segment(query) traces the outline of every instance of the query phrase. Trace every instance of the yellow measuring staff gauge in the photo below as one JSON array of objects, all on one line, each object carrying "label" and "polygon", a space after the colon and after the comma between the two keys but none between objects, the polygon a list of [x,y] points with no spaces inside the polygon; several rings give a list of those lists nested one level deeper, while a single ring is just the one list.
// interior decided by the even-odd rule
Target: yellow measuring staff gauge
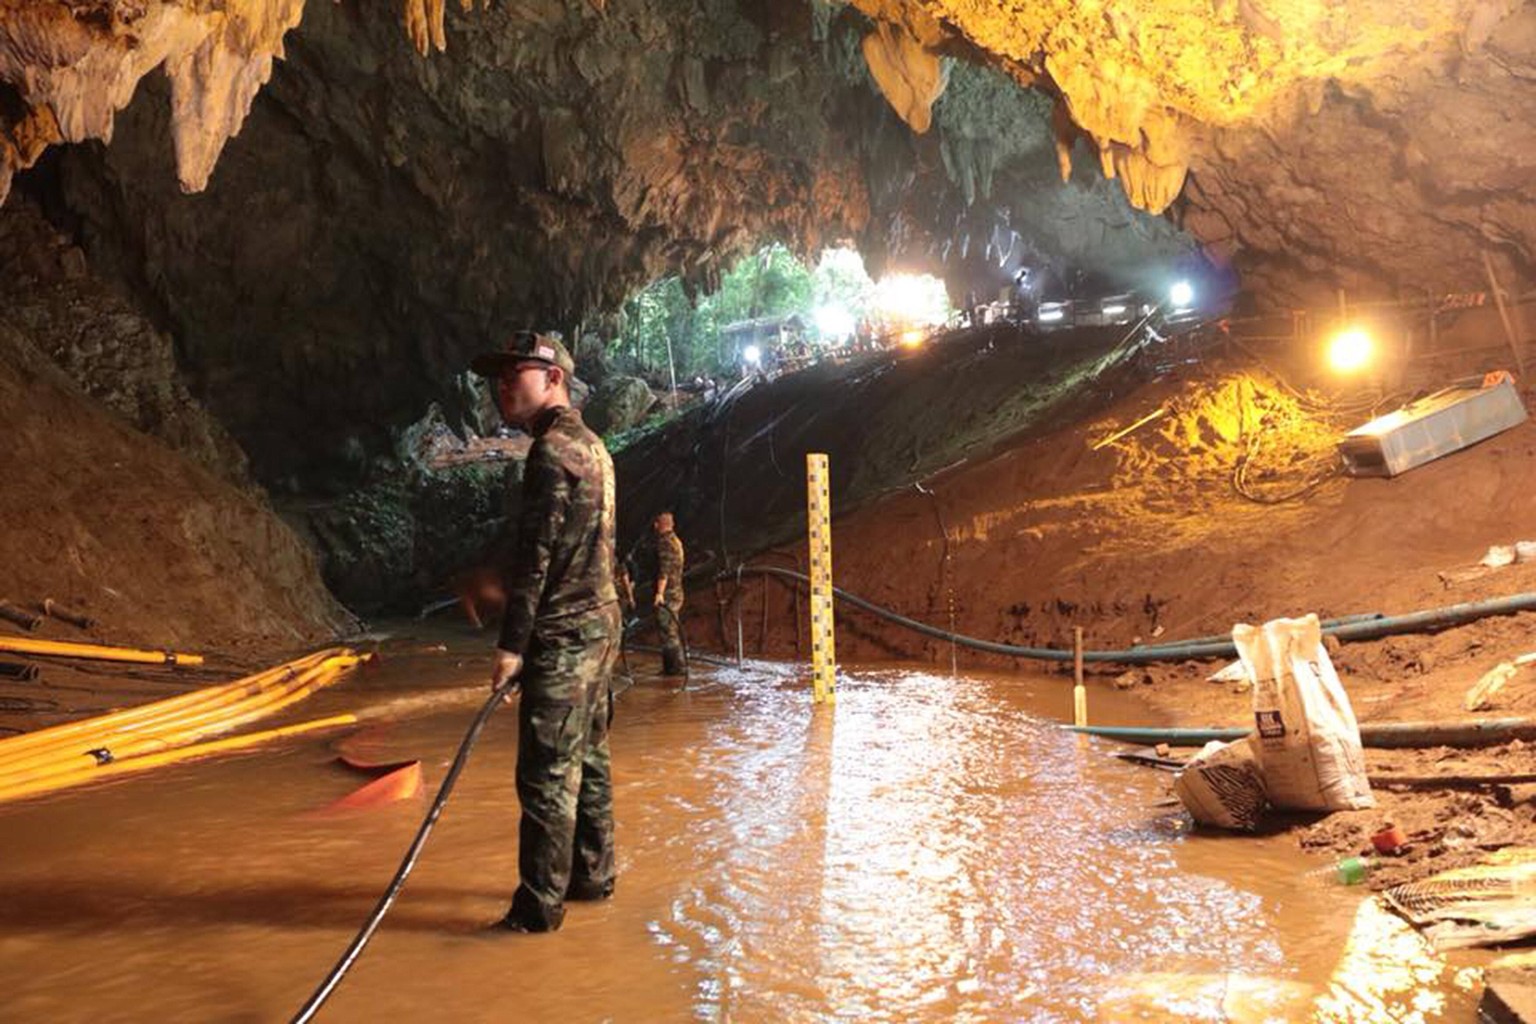
[{"label": "yellow measuring staff gauge", "polygon": [[835,673],[836,669],[831,558],[829,475],[828,455],[821,453],[808,453],[806,457],[809,558],[811,583],[810,606],[812,642],[813,700],[818,703],[835,701]]}]

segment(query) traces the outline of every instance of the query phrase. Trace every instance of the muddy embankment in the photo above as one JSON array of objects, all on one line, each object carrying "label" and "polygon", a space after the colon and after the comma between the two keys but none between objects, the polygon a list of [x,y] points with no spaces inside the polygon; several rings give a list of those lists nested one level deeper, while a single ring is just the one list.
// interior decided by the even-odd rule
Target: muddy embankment
[{"label": "muddy embankment", "polygon": [[[1048,365],[1076,340],[1064,335],[1036,342],[975,339],[870,367],[827,368],[816,382],[786,381],[744,399],[730,419],[733,452],[723,503],[718,482],[724,429],[718,423],[655,438],[644,462],[630,462],[629,511],[638,518],[670,491],[683,495],[683,535],[710,565],[690,581],[688,629],[697,648],[734,652],[738,619],[749,656],[794,657],[809,653],[805,602],[779,579],[714,580],[722,507],[731,560],[804,567],[804,526],[799,461],[806,450],[828,450],[834,467],[834,576],[841,587],[905,615],[976,637],[1029,646],[1070,647],[1072,627],[1082,626],[1091,649],[1226,633],[1234,623],[1305,614],[1401,613],[1536,591],[1536,563],[1479,572],[1475,567],[1491,545],[1536,538],[1536,425],[1529,423],[1393,479],[1350,479],[1337,474],[1337,436],[1412,395],[1304,390],[1274,352],[1256,354],[1231,345],[1150,350],[1101,377],[1085,379],[1083,369],[1106,351],[1086,343],[1080,361]],[[1361,720],[1461,718],[1463,696],[1485,671],[1536,646],[1536,614],[1484,619],[1460,628],[1333,646],[1333,658]],[[1298,822],[1302,844],[1334,851],[1355,851],[1383,820],[1397,820],[1414,839],[1413,855],[1376,879],[1380,885],[1474,858],[1481,849],[1536,838],[1531,807],[1501,807],[1491,788],[1382,789],[1378,809]],[[1221,662],[1181,662],[1134,669],[1090,665],[1090,686],[1132,688],[1171,723],[1235,725],[1247,721],[1251,700],[1245,686],[1205,681]],[[1005,668],[1021,663],[923,638],[840,604],[837,655],[847,662],[891,658]],[[1371,772],[1381,777],[1536,772],[1536,754],[1519,742],[1486,751],[1369,752]],[[1483,716],[1536,714],[1536,672],[1527,670]],[[894,385],[888,396],[872,392],[878,380]]]},{"label": "muddy embankment", "polygon": [[[80,252],[52,235],[35,214],[16,206],[0,217],[1,293],[7,313],[0,321],[0,419],[7,432],[0,457],[0,598],[32,611],[49,597],[96,620],[89,630],[45,617],[34,633],[0,622],[0,635],[95,641],[209,653],[229,667],[330,638],[355,622],[323,587],[311,552],[248,481],[240,451],[178,381],[169,338],[108,288],[91,278]],[[78,671],[54,663],[45,668],[42,684],[0,679],[0,735],[176,691],[197,681],[199,676],[105,670]]]},{"label": "muddy embankment", "polygon": [[[1490,546],[1536,537],[1536,427],[1529,423],[1393,479],[1351,479],[1337,473],[1337,436],[1405,397],[1361,392],[1320,393],[1291,384],[1285,366],[1229,345],[1146,350],[1097,377],[1086,372],[1109,348],[1063,334],[1042,339],[962,337],[902,361],[824,368],[816,381],[785,380],[751,394],[707,425],[667,432],[620,458],[631,525],[669,494],[679,495],[680,531],[703,570],[690,580],[690,633],[703,646],[735,645],[735,605],[745,608],[749,654],[793,655],[796,635],[792,589],[777,581],[713,582],[723,519],[729,558],[788,566],[804,559],[803,452],[828,450],[833,464],[834,574],[838,585],[900,613],[974,636],[1029,646],[1068,646],[1073,626],[1084,627],[1090,647],[1109,648],[1228,632],[1233,623],[1300,614],[1400,613],[1536,589],[1536,565],[1515,565],[1479,575],[1469,572]],[[1462,679],[1472,661],[1519,646],[1530,625],[1517,615],[1442,633],[1347,645],[1335,654],[1342,670],[1395,685],[1396,710],[1435,709],[1438,680]],[[849,660],[896,657],[949,662],[949,648],[847,609],[840,614],[839,655]],[[1195,664],[1142,672],[1152,683],[1206,672]],[[961,662],[1007,666],[1011,660],[962,651]],[[1202,714],[1219,716],[1228,709],[1204,693]],[[718,454],[728,448],[736,458],[722,471]],[[722,630],[716,592],[731,622]]]}]

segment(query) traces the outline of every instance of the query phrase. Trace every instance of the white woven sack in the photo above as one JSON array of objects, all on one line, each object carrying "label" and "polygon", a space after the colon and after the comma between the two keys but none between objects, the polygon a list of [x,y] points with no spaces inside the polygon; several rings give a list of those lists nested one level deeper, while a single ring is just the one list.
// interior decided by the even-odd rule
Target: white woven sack
[{"label": "white woven sack", "polygon": [[1233,638],[1252,689],[1255,720],[1254,748],[1269,799],[1277,807],[1305,810],[1347,810],[1374,807],[1365,768],[1358,727],[1350,703],[1321,642],[1321,627],[1315,613],[1302,618],[1273,620],[1260,627],[1243,624],[1234,625]]}]

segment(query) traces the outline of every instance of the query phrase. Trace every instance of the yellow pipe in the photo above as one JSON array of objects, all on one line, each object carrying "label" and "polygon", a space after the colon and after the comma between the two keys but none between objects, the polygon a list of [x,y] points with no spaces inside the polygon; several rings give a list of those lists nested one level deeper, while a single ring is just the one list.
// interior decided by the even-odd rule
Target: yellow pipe
[{"label": "yellow pipe", "polygon": [[292,668],[300,671],[309,664],[317,664],[321,658],[317,655],[286,666],[280,666],[239,680],[93,718],[75,721],[0,740],[0,762],[20,752],[67,740],[71,737],[103,728],[147,723],[182,709],[216,704],[229,693],[266,685]]},{"label": "yellow pipe", "polygon": [[15,800],[110,778],[114,778],[177,762],[243,748],[278,739],[323,729],[333,728],[357,723],[357,715],[347,713],[250,734],[184,747],[178,749],[116,762],[103,766],[92,766],[68,774],[44,779],[22,780],[0,786],[0,802]]},{"label": "yellow pipe", "polygon": [[0,650],[16,653],[150,664],[197,666],[205,663],[202,655],[111,646],[13,637],[0,637]]},{"label": "yellow pipe", "polygon": [[93,749],[106,747],[116,759],[129,758],[154,750],[183,745],[234,728],[287,707],[339,678],[343,672],[355,665],[358,659],[352,656],[333,656],[294,678],[250,697],[209,708],[188,710],[153,723],[153,728],[103,728],[71,737],[59,743],[21,753],[0,763],[0,785],[20,777],[38,777],[72,771]]},{"label": "yellow pipe", "polygon": [[[247,692],[233,692],[223,695],[215,705],[203,708],[182,709],[151,723],[130,724],[125,728],[129,731],[147,731],[153,733],[226,718],[233,713],[256,709],[278,701],[292,693],[306,694],[332,682],[343,672],[354,666],[358,659],[349,655],[332,655],[299,673],[285,676],[275,684],[252,689]],[[322,674],[326,682],[316,684]]]},{"label": "yellow pipe", "polygon": [[147,725],[182,710],[203,706],[213,707],[227,702],[231,694],[253,693],[288,673],[298,674],[330,657],[346,652],[346,648],[333,648],[320,651],[288,663],[238,680],[102,716],[63,724],[0,740],[0,764],[37,748],[68,742],[85,733],[95,733],[105,729]]},{"label": "yellow pipe", "polygon": [[214,707],[185,711],[164,721],[155,721],[152,728],[106,727],[7,759],[0,766],[0,782],[21,775],[41,775],[70,770],[93,749],[105,747],[116,757],[130,757],[148,750],[194,741],[214,732],[225,731],[309,695],[312,682],[323,677],[333,679],[336,673],[324,662],[279,686],[232,703],[222,703]]}]

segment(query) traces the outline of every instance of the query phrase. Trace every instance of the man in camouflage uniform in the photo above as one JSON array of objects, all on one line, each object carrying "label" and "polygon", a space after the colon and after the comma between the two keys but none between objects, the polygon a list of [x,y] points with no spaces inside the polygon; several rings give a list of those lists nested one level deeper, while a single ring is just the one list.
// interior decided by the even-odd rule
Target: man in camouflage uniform
[{"label": "man in camouflage uniform", "polygon": [[620,646],[621,616],[613,575],[615,506],[613,462],[602,443],[570,405],[568,383],[574,371],[572,358],[557,338],[520,331],[500,351],[477,356],[472,369],[496,382],[498,403],[505,420],[528,431],[534,439],[525,464],[523,497],[514,552],[505,573],[506,610],[490,679],[493,690],[512,680],[521,693],[516,779],[520,802],[519,865],[521,881],[502,926],[515,931],[542,932],[560,928],[566,900],[606,899],[614,891],[613,818],[608,731],[611,720],[610,680]]},{"label": "man in camouflage uniform", "polygon": [[654,601],[658,622],[662,635],[663,675],[672,676],[682,675],[685,671],[685,658],[681,630],[681,614],[684,602],[683,572],[685,560],[683,544],[674,531],[674,518],[670,512],[662,512],[654,518],[653,525],[657,540],[658,567]]}]

